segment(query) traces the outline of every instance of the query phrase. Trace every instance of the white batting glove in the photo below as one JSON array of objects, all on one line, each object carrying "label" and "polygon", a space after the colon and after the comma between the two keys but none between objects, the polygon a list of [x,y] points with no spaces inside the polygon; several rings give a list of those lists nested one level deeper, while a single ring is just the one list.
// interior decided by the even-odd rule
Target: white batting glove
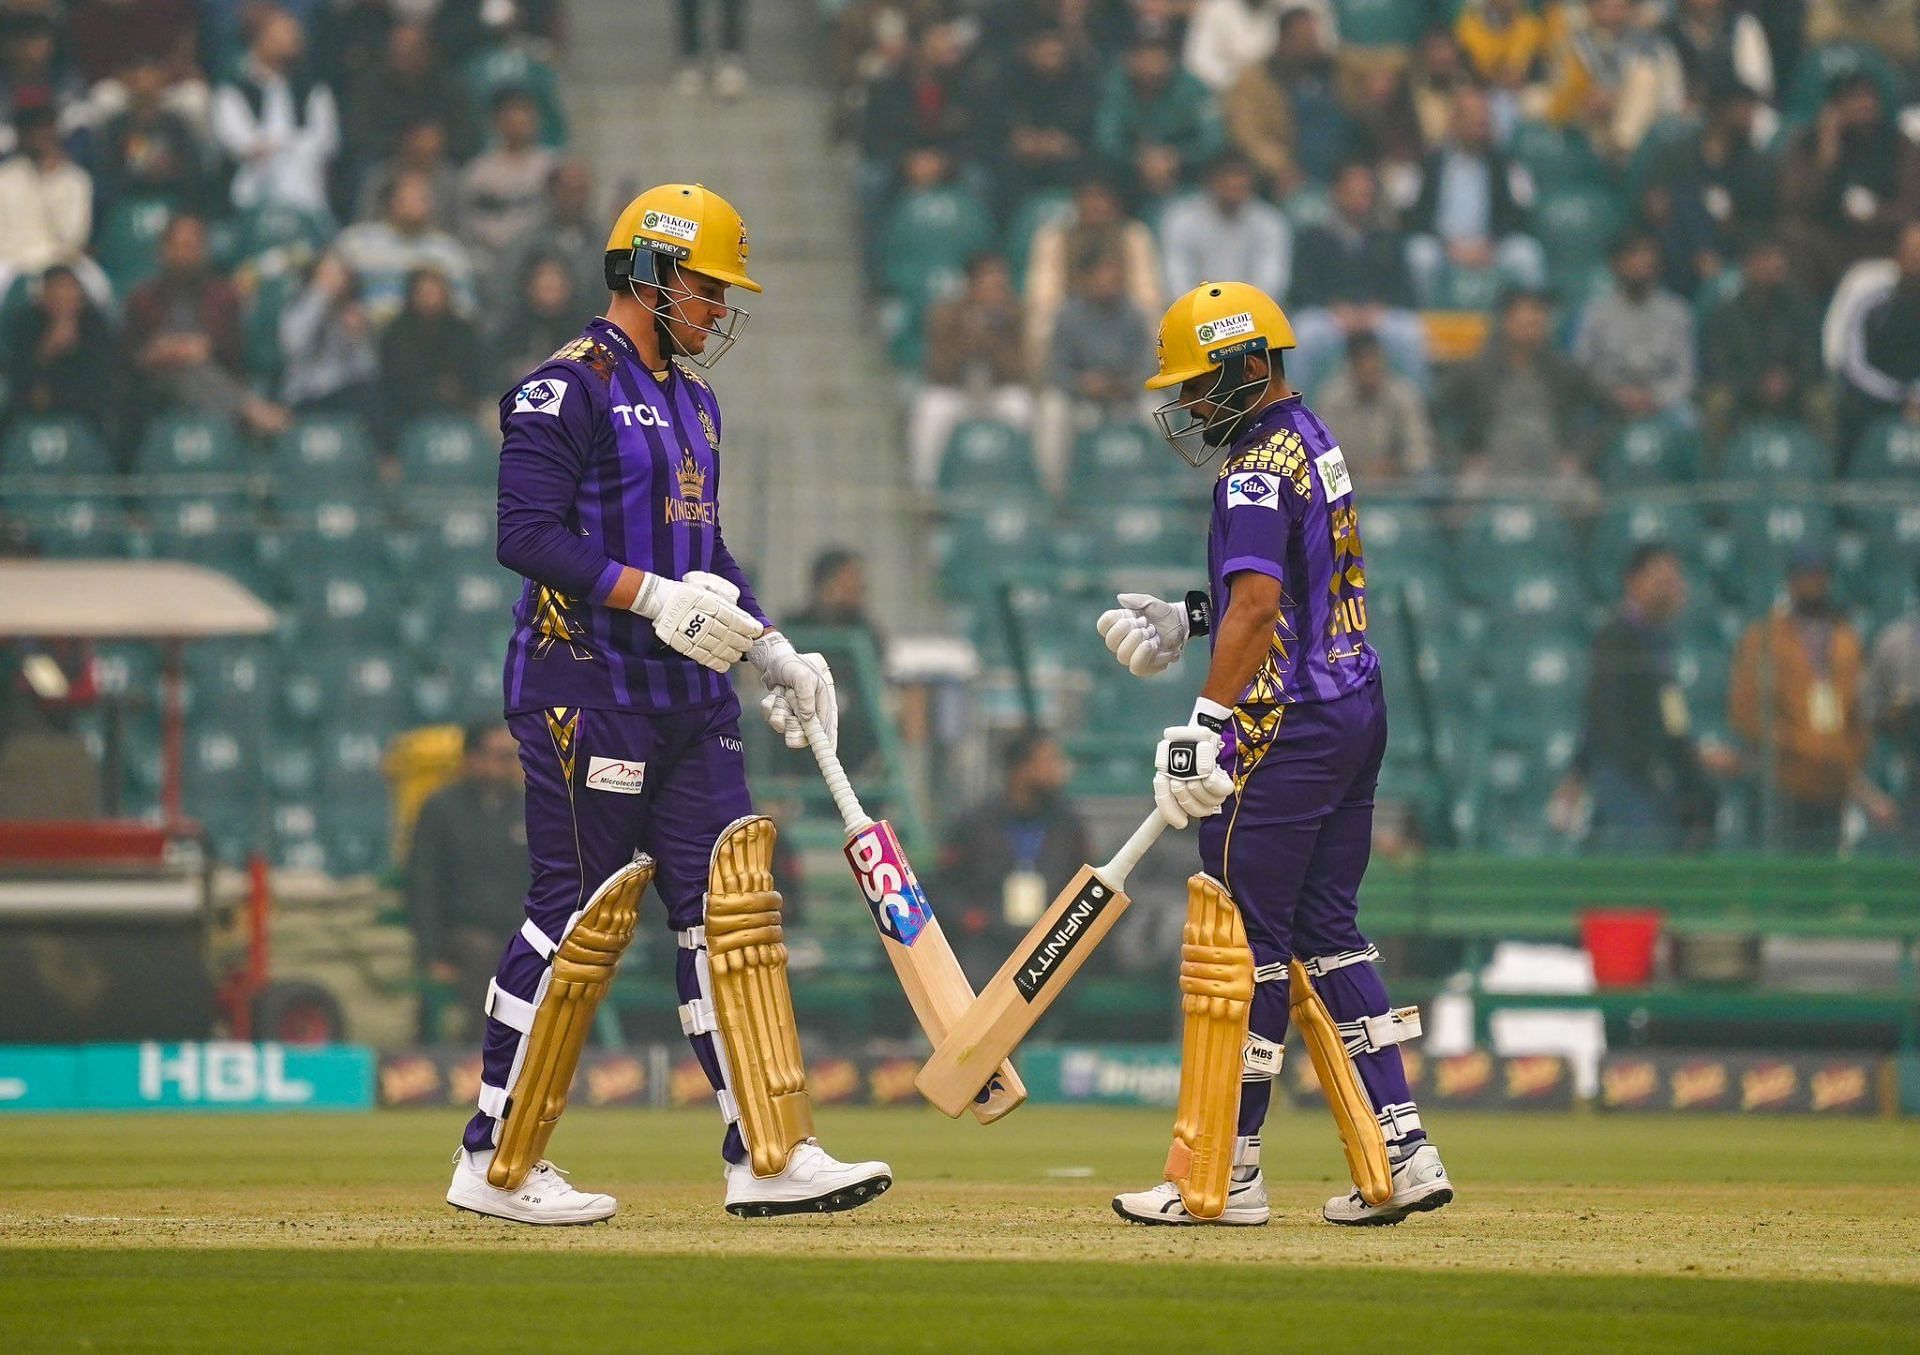
[{"label": "white batting glove", "polygon": [[656,635],[669,647],[715,671],[724,672],[744,656],[765,627],[736,605],[740,590],[731,581],[704,571],[693,571],[678,582],[649,572],[629,610],[652,621]]},{"label": "white batting glove", "polygon": [[779,631],[769,631],[754,643],[747,656],[760,673],[769,691],[760,704],[765,719],[791,750],[808,747],[804,724],[817,715],[827,736],[829,746],[837,749],[838,706],[834,679],[824,657],[818,653],[800,654]]},{"label": "white batting glove", "polygon": [[1232,777],[1219,764],[1223,743],[1220,731],[1231,711],[1201,697],[1186,725],[1167,727],[1156,750],[1153,789],[1156,806],[1170,827],[1181,830],[1193,819],[1215,815],[1233,791]]},{"label": "white batting glove", "polygon": [[1109,650],[1135,676],[1149,676],[1163,671],[1179,657],[1190,635],[1185,606],[1140,593],[1124,593],[1117,596],[1121,607],[1102,613],[1095,625]]}]

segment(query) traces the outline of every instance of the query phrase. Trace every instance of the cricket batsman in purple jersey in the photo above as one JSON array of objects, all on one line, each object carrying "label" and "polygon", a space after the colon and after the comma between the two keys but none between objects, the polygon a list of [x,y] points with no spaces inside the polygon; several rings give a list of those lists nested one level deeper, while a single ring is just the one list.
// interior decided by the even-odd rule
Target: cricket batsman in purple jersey
[{"label": "cricket batsman in purple jersey", "polygon": [[887,1164],[836,1162],[815,1140],[772,872],[774,825],[754,813],[744,775],[739,706],[727,671],[743,658],[758,668],[768,692],[761,710],[790,747],[804,748],[807,719],[838,731],[832,675],[819,655],[800,655],[772,624],[724,540],[718,513],[722,419],[717,399],[702,375],[736,340],[747,313],[725,301],[728,287],[762,290],[747,274],[748,233],[736,209],[704,186],[669,184],[642,193],[619,215],[605,253],[608,310],[502,399],[497,558],[525,577],[505,666],[505,711],[524,766],[531,877],[524,924],[508,943],[488,993],[479,1108],[466,1127],[447,1200],[465,1210],[530,1224],[591,1223],[613,1215],[614,1198],[573,1188],[544,1156],[587,1036],[652,884],[676,939],[681,1023],[721,1105],[726,1210],[746,1217],[854,1209],[891,1186]]},{"label": "cricket batsman in purple jersey", "polygon": [[[1260,1134],[1292,1013],[1309,1045],[1353,1161],[1356,1143],[1371,1142],[1377,1165],[1370,1204],[1359,1188],[1324,1205],[1329,1223],[1385,1225],[1450,1202],[1454,1190],[1411,1096],[1397,1044],[1419,1033],[1417,1010],[1392,1007],[1357,919],[1357,893],[1369,859],[1374,794],[1388,732],[1377,657],[1366,638],[1365,574],[1354,485],[1336,437],[1286,384],[1282,353],[1296,342],[1289,322],[1275,301],[1245,283],[1204,283],[1169,307],[1158,331],[1158,370],[1146,388],[1176,392],[1156,414],[1168,442],[1196,468],[1227,449],[1215,486],[1208,546],[1209,591],[1176,603],[1128,593],[1097,624],[1111,652],[1137,676],[1164,671],[1198,633],[1210,636],[1212,663],[1187,725],[1167,729],[1157,751],[1154,792],[1162,813],[1176,828],[1198,818],[1202,872],[1191,880],[1182,976],[1187,1032],[1174,1148],[1161,1186],[1113,1199],[1121,1217],[1148,1224],[1265,1224],[1270,1207],[1259,1167]],[[1233,1151],[1225,1203],[1197,1208],[1183,1178],[1206,1142]]]}]

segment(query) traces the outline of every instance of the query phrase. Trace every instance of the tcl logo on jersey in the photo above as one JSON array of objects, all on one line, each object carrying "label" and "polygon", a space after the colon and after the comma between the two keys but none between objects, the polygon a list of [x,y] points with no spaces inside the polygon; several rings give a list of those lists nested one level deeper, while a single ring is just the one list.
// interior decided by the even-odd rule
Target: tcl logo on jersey
[{"label": "tcl logo on jersey", "polygon": [[931,919],[931,909],[889,825],[878,822],[854,837],[845,847],[845,853],[882,934],[904,945],[912,945]]},{"label": "tcl logo on jersey", "polygon": [[623,426],[636,426],[662,428],[670,428],[671,424],[665,415],[645,406],[636,406],[624,404],[611,405],[611,412],[621,420]]}]

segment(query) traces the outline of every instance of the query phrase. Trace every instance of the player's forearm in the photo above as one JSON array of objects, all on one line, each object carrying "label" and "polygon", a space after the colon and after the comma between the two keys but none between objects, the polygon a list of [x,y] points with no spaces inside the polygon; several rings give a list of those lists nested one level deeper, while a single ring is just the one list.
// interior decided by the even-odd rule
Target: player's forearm
[{"label": "player's forearm", "polygon": [[1234,583],[1226,613],[1218,625],[1208,676],[1201,697],[1230,707],[1236,704],[1263,664],[1273,636],[1280,593],[1278,581],[1252,573],[1240,575]]},{"label": "player's forearm", "polygon": [[536,511],[513,507],[503,502],[498,525],[496,557],[501,565],[536,582],[593,602],[606,601],[626,573],[638,573],[612,560],[588,540],[568,530],[561,521]]}]

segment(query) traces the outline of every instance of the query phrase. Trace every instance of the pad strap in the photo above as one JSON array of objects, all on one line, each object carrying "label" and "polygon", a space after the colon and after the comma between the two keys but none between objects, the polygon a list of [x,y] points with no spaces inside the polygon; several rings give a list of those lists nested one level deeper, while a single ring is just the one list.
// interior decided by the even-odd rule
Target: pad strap
[{"label": "pad strap", "polygon": [[1393,1009],[1382,1014],[1337,1024],[1349,1056],[1377,1052],[1421,1036],[1422,1027],[1419,1009],[1414,1006]]},{"label": "pad strap", "polygon": [[558,943],[551,938],[529,918],[523,924],[520,930],[521,938],[544,960],[550,960],[558,947]]},{"label": "pad strap", "polygon": [[497,980],[491,980],[484,1008],[487,1015],[523,1035],[532,1032],[538,1010],[534,1003],[516,997],[499,987]]},{"label": "pad strap", "polygon": [[702,925],[683,930],[675,933],[677,943],[681,949],[692,950],[702,949],[707,946],[706,927]]},{"label": "pad strap", "polygon": [[678,1009],[682,1033],[689,1037],[716,1033],[719,1027],[713,1003],[709,998],[700,997],[683,1004]]},{"label": "pad strap", "polygon": [[1409,1134],[1423,1128],[1421,1118],[1415,1103],[1407,1102],[1385,1106],[1379,1111],[1377,1117],[1384,1136],[1390,1142],[1403,1139]]},{"label": "pad strap", "polygon": [[1284,961],[1255,967],[1254,978],[1256,983],[1285,982],[1289,981],[1289,965]]},{"label": "pad strap", "polygon": [[1381,959],[1376,947],[1370,944],[1361,949],[1342,952],[1329,956],[1301,959],[1302,966],[1310,976],[1319,977],[1339,969],[1363,962],[1377,962]]},{"label": "pad strap", "polygon": [[510,1095],[505,1088],[489,1084],[482,1081],[478,1098],[478,1109],[484,1114],[497,1119],[505,1116]]}]

